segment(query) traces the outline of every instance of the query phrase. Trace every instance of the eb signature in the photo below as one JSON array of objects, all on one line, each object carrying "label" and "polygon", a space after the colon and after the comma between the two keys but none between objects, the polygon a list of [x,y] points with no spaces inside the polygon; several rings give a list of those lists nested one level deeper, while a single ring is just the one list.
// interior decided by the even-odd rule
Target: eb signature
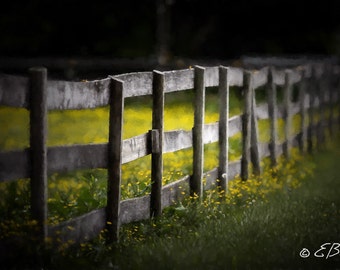
[{"label": "eb signature", "polygon": [[[321,258],[328,259],[335,256],[340,254],[340,243],[325,243],[321,245],[319,249],[314,252],[313,255],[318,258]],[[304,258],[308,258],[311,254],[311,253],[307,248],[303,248],[299,253],[300,257]]]}]

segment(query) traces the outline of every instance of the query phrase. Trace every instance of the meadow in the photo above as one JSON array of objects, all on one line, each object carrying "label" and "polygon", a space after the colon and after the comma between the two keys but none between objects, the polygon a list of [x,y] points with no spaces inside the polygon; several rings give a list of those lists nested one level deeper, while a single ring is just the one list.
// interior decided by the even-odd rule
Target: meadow
[{"label": "meadow", "polygon": [[[160,219],[122,226],[121,243],[118,247],[114,246],[107,247],[103,242],[103,235],[93,242],[82,244],[75,253],[68,254],[67,243],[51,258],[58,258],[59,263],[69,259],[74,259],[81,264],[86,261],[84,257],[89,257],[95,263],[105,267],[123,264],[124,257],[110,257],[107,252],[127,252],[135,244],[141,245],[138,252],[144,250],[152,255],[156,246],[155,241],[173,241],[170,246],[179,248],[179,239],[188,237],[193,245],[202,238],[200,230],[215,230],[212,224],[222,224],[226,217],[242,224],[247,224],[247,215],[256,216],[256,212],[242,213],[242,211],[253,211],[253,205],[267,205],[271,197],[279,191],[288,196],[293,189],[298,189],[304,179],[310,177],[314,169],[314,163],[294,151],[294,158],[289,163],[282,159],[277,168],[270,168],[267,159],[262,164],[266,173],[258,179],[254,177],[243,183],[238,177],[229,183],[228,192],[226,198],[215,189],[205,192],[203,202],[198,208],[191,198],[165,210],[165,214]],[[48,192],[49,224],[55,224],[97,208],[105,206],[107,173],[104,169],[78,171],[65,174],[53,174],[49,176]],[[105,143],[108,137],[108,107],[89,110],[50,111],[48,115],[48,146],[72,144]],[[27,178],[13,182],[0,184],[0,190],[3,195],[0,200],[0,226],[2,239],[12,235],[28,238],[27,232],[34,224],[29,217],[29,183]],[[28,128],[28,112],[24,109],[0,107],[1,131],[0,150],[21,149],[27,147],[29,139]],[[166,94],[164,130],[182,129],[190,130],[193,125],[192,91],[182,93]],[[125,105],[123,138],[127,138],[147,132],[151,128],[152,100],[147,97],[126,99]],[[122,200],[147,194],[150,190],[150,156],[123,165]],[[192,150],[188,149],[164,155],[164,169],[163,184],[169,183],[191,173]],[[216,89],[208,89],[206,98],[205,123],[218,122],[218,98]],[[218,165],[218,148],[217,143],[205,145],[204,171],[208,170]],[[230,100],[230,116],[241,114],[243,103],[238,88],[231,89]],[[230,138],[229,159],[236,160],[240,158],[241,150],[241,133]],[[260,141],[269,141],[269,121],[259,120]],[[295,116],[293,120],[293,133],[299,132],[300,116]],[[278,119],[279,133],[279,140],[283,141],[283,121]],[[237,265],[240,258],[231,258],[231,264]],[[131,262],[133,270],[138,264],[138,260]],[[269,222],[273,213],[269,212],[266,218]],[[183,255],[176,253],[179,262]],[[163,256],[173,251],[164,250]],[[101,257],[106,265],[98,262]],[[209,236],[220,234],[216,231]],[[231,230],[231,226],[224,229]],[[212,261],[217,258],[206,259]],[[102,258],[107,255],[109,259]],[[259,100],[264,100],[263,95]]]},{"label": "meadow", "polygon": [[[106,194],[107,169],[95,169],[93,170],[82,170],[64,174],[56,173],[49,176],[48,193],[49,223],[53,224],[106,205]],[[48,115],[48,137],[47,142],[48,146],[53,146],[75,144],[104,143],[108,141],[108,125],[109,111],[107,107],[85,110],[50,111]],[[0,107],[0,117],[2,124],[2,135],[0,139],[0,150],[6,150],[21,149],[29,146],[29,118],[28,111],[23,109]],[[122,170],[123,179],[122,184],[122,199],[130,198],[147,194],[150,190],[151,164],[150,155],[123,165]],[[192,91],[166,95],[164,118],[165,130],[183,129],[190,130],[193,125],[193,118]],[[125,105],[123,139],[145,133],[151,128],[152,114],[152,101],[150,97],[141,97],[137,98],[126,99]],[[184,175],[191,174],[192,168],[192,148],[164,155],[164,169],[163,184],[167,184],[180,178]],[[28,196],[21,196],[29,193],[28,179],[22,179],[16,182],[0,184],[0,189],[6,194],[1,201],[3,209],[15,202],[21,202],[22,206],[29,204]],[[207,101],[205,123],[218,122],[218,101],[216,89],[211,89],[207,95]],[[217,166],[218,159],[218,144],[214,143],[205,146],[205,171]],[[241,146],[240,142],[241,134],[237,134],[231,141],[231,146],[229,154],[230,159],[239,159]],[[237,88],[232,95],[231,115],[239,114],[243,106],[237,96]]]}]

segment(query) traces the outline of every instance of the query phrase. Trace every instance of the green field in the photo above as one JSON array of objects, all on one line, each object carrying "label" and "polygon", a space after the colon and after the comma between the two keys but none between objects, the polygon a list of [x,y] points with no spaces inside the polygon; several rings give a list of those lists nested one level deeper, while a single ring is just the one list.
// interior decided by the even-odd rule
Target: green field
[{"label": "green field", "polygon": [[[107,169],[95,169],[93,170],[82,170],[63,174],[55,173],[49,176],[48,185],[48,193],[49,223],[54,224],[82,214],[106,205]],[[103,143],[107,142],[108,134],[108,124],[109,112],[107,107],[94,109],[82,110],[50,111],[48,115],[48,137],[47,142],[48,146],[76,144]],[[22,149],[29,146],[29,117],[27,109],[0,107],[0,120],[3,124],[1,127],[0,150]],[[194,110],[193,105],[193,91],[186,91],[166,94],[165,99],[164,126],[166,131],[178,129],[192,130]],[[150,192],[151,164],[150,155],[122,165],[122,173],[121,194],[123,199],[144,195]],[[123,137],[128,138],[145,133],[151,128],[152,104],[151,97],[140,97],[138,98],[129,98],[125,101]],[[192,174],[192,148],[171,153],[164,154],[164,164],[163,185],[181,178],[185,175]],[[0,184],[0,188],[4,195],[0,201],[3,209],[12,204],[19,205],[21,210],[29,204],[29,197],[22,194],[29,194],[28,179],[23,179],[13,183]],[[216,88],[208,88],[206,96],[205,123],[210,123],[218,121],[219,104]],[[218,143],[205,145],[204,171],[206,171],[218,166]],[[243,104],[237,87],[230,90],[230,116],[239,115],[242,111]],[[241,150],[241,134],[239,133],[229,139],[229,160],[236,160],[240,158]],[[263,120],[259,122],[260,141],[269,141],[269,120]],[[279,119],[279,140],[283,140],[283,121]],[[294,132],[298,131],[300,119],[296,115],[294,122]],[[259,96],[260,101],[265,97]]]},{"label": "green field", "polygon": [[[138,222],[122,226],[120,242],[114,245],[105,245],[103,234],[93,241],[69,248],[65,247],[58,250],[51,250],[46,263],[48,269],[166,269],[284,269],[337,269],[340,263],[340,255],[336,249],[340,231],[339,221],[340,213],[340,179],[338,175],[338,162],[340,155],[340,136],[335,143],[328,143],[327,149],[312,156],[303,156],[293,149],[293,160],[287,161],[280,159],[278,167],[274,169],[268,168],[268,160],[264,162],[265,173],[259,178],[252,178],[244,183],[238,178],[230,182],[228,194],[224,200],[216,188],[205,192],[202,204],[197,204],[191,198],[166,209],[160,218]],[[311,252],[309,258],[301,258],[300,251],[307,249]],[[335,249],[331,250],[333,243]],[[315,254],[322,256],[316,258]],[[327,254],[333,255],[327,258]]]},{"label": "green field", "polygon": [[[278,253],[286,251],[289,241],[300,241],[299,244],[315,245],[316,237],[311,240],[302,232],[305,222],[299,223],[299,216],[316,224],[316,220],[311,211],[326,212],[322,222],[328,217],[335,214],[325,209],[326,204],[317,205],[318,200],[305,198],[314,208],[303,208],[305,196],[299,200],[300,194],[305,194],[305,190],[313,189],[318,193],[318,186],[310,186],[305,180],[310,179],[316,164],[321,163],[322,167],[327,168],[327,164],[300,155],[294,149],[293,158],[289,163],[282,158],[277,168],[270,169],[268,160],[263,161],[264,173],[259,179],[251,177],[246,183],[237,178],[230,182],[226,199],[215,189],[205,192],[203,202],[198,206],[190,199],[167,209],[160,219],[126,225],[121,228],[121,243],[117,246],[105,246],[102,235],[92,242],[68,249],[70,243],[66,243],[49,257],[57,265],[65,269],[65,261],[69,266],[105,269],[117,265],[123,269],[145,269],[154,263],[158,270],[164,262],[172,269],[223,269],[223,262],[236,269],[261,264],[261,254],[266,254],[272,249],[271,238],[279,242],[279,248],[272,257],[268,255],[268,263],[273,265],[275,260],[283,264],[289,253],[296,260],[300,259],[296,254],[300,246],[294,245],[293,249],[279,260]],[[53,174],[48,177],[48,192],[49,224],[55,224],[97,208],[105,206],[107,172],[103,169],[77,171],[65,174]],[[108,108],[99,108],[92,110],[51,111],[48,115],[48,146],[72,144],[106,143],[108,135]],[[0,240],[13,236],[29,240],[29,229],[36,224],[30,220],[29,179],[22,179],[14,182],[0,184],[1,197],[0,202],[0,228],[2,232]],[[0,143],[1,150],[23,149],[28,146],[28,112],[24,109],[0,107],[1,134]],[[181,129],[190,130],[193,125],[192,91],[166,95],[165,112],[165,130]],[[122,199],[144,195],[150,191],[150,156],[123,165]],[[151,127],[151,98],[143,98],[126,99],[124,115],[124,139],[147,132]],[[192,149],[164,154],[164,184],[177,180],[184,175],[192,173]],[[205,123],[218,122],[218,97],[215,89],[208,89],[207,98]],[[218,165],[218,144],[214,143],[205,146],[204,171],[211,169]],[[230,138],[229,159],[234,160],[239,159],[241,151],[241,133]],[[236,89],[231,90],[230,116],[242,113],[242,103]],[[269,120],[261,120],[259,124],[260,141],[269,141]],[[294,116],[292,133],[299,132],[300,116]],[[284,139],[283,133],[284,121],[278,120],[280,142]],[[281,217],[287,222],[294,224],[286,232]],[[329,192],[326,188],[321,195],[327,197]],[[126,257],[133,256],[133,260],[126,261]],[[218,260],[225,255],[228,260]],[[253,242],[253,235],[257,235],[257,240]],[[321,184],[314,180],[311,185]],[[330,223],[336,230],[338,225]],[[268,227],[268,231],[262,229]]]},{"label": "green field", "polygon": [[[106,202],[106,190],[107,170],[103,169],[84,170],[63,174],[55,173],[49,176],[49,222],[55,223],[86,212],[93,209],[104,206]],[[108,124],[109,112],[107,107],[85,110],[50,111],[48,115],[48,137],[47,142],[48,146],[53,146],[74,144],[105,143],[108,139]],[[29,117],[27,109],[20,109],[4,107],[0,107],[0,120],[3,124],[1,127],[0,150],[22,149],[29,146]],[[151,97],[127,98],[125,104],[123,137],[128,138],[148,132],[151,128],[152,102]],[[193,118],[192,91],[171,94],[167,94],[165,100],[165,117],[164,122],[165,130],[183,129],[190,130],[193,125]],[[148,156],[123,165],[122,199],[143,195],[149,192],[151,171],[150,156]],[[191,173],[192,167],[192,149],[164,154],[164,175],[163,180],[164,184],[171,182]],[[10,185],[8,196],[2,196],[2,204],[13,202],[4,202],[4,198],[16,198],[16,201],[22,201],[21,195],[28,190],[28,180],[20,180],[17,184],[13,183],[0,185],[1,190],[7,190]],[[207,95],[207,101],[205,123],[218,122],[218,101],[216,90],[212,89]],[[217,143],[206,146],[205,170],[216,167],[218,154]],[[240,151],[240,135],[236,135],[231,141],[230,158],[238,158]],[[240,114],[241,106],[234,91],[233,102],[231,106],[231,114]],[[24,201],[23,204],[29,203]]]}]

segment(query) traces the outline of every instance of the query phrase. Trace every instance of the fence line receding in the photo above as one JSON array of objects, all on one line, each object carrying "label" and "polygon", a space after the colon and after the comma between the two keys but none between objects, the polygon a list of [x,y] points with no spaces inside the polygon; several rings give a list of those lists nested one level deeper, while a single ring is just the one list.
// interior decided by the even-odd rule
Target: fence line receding
[{"label": "fence line receding", "polygon": [[[47,80],[46,68],[32,68],[28,77],[0,74],[0,106],[23,107],[30,111],[30,147],[23,150],[0,152],[0,182],[7,182],[22,178],[30,178],[33,198],[31,202],[32,217],[38,221],[41,237],[53,237],[80,242],[96,237],[105,227],[109,231],[108,240],[117,241],[119,237],[118,231],[121,224],[161,215],[162,209],[181,199],[184,186],[190,194],[202,195],[203,190],[211,187],[215,184],[226,192],[228,181],[239,174],[245,181],[249,176],[248,168],[251,163],[254,173],[261,173],[260,160],[265,157],[270,157],[272,166],[277,163],[277,158],[283,154],[289,159],[291,147],[299,147],[301,151],[311,152],[323,142],[327,127],[332,135],[340,117],[335,118],[340,95],[339,78],[340,68],[332,62],[325,60],[287,68],[268,66],[258,69],[247,69],[221,66],[213,67],[203,67],[197,66],[185,70],[142,72],[110,76],[102,80],[75,82]],[[105,167],[108,171],[107,206],[53,226],[47,225],[47,176],[52,173]],[[108,143],[46,147],[46,119],[48,110],[59,110],[95,108],[101,106],[110,106]],[[121,165],[148,155],[152,155],[152,181],[151,194],[136,198],[120,200]],[[194,125],[191,131],[182,130],[164,131],[164,94],[184,90],[194,89]],[[124,98],[150,94],[153,100],[152,128],[137,136],[122,140]],[[163,164],[163,154],[193,147],[193,175],[187,175],[172,183],[162,186]],[[218,87],[219,105],[219,122],[204,124],[205,87]],[[233,85],[243,92],[244,104],[243,113],[229,118],[229,89]],[[204,156],[204,144],[218,142],[219,148],[218,167],[212,168],[207,172],[203,172]],[[228,162],[229,137],[242,132],[242,156],[239,161]],[[270,142],[261,144],[258,139],[258,119],[270,119]],[[292,117],[299,113],[302,119],[299,133],[291,137]],[[284,142],[279,143],[277,121],[280,117],[285,121]],[[256,91],[266,91],[267,102],[259,105],[256,104]],[[277,104],[277,87],[283,88],[283,104]],[[292,99],[293,88],[299,89],[297,100]],[[324,114],[327,106],[330,114]],[[207,179],[203,187],[203,178]]]}]

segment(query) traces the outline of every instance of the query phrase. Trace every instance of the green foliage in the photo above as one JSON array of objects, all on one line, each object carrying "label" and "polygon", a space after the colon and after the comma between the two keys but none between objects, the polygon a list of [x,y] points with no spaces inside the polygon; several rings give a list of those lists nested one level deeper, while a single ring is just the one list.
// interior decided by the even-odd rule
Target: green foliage
[{"label": "green foliage", "polygon": [[340,156],[339,143],[331,145],[331,151],[320,152],[314,157],[299,155],[297,151],[293,153],[294,159],[289,161],[281,159],[277,168],[270,170],[266,161],[264,165],[265,171],[262,176],[242,183],[237,178],[229,183],[228,194],[222,194],[217,188],[205,192],[201,203],[194,197],[185,200],[172,207],[166,208],[160,218],[124,225],[120,232],[120,244],[105,246],[103,238],[75,247],[73,251],[55,260],[53,267],[80,267],[86,263],[88,269],[105,269],[110,267],[122,269],[268,269],[311,269],[333,269],[339,262],[339,256],[330,259],[314,258],[302,259],[299,254],[303,247],[316,251],[325,242],[337,242],[340,229],[338,218],[340,214],[340,202],[338,194],[340,182],[336,174],[338,170],[337,160]]},{"label": "green foliage", "polygon": [[[126,225],[121,228],[121,243],[115,246],[106,246],[104,242],[105,230],[96,240],[76,246],[71,243],[64,243],[56,250],[48,250],[50,268],[80,267],[93,268],[100,267],[104,269],[117,266],[122,269],[144,269],[153,266],[160,269],[212,269],[225,267],[242,268],[252,266],[259,266],[264,262],[263,254],[270,254],[264,259],[268,265],[284,265],[287,260],[299,261],[298,252],[302,245],[313,247],[329,239],[331,234],[340,232],[335,216],[339,215],[339,202],[333,189],[328,188],[332,185],[338,186],[332,173],[336,167],[331,168],[326,182],[322,185],[310,176],[319,160],[300,155],[294,150],[290,162],[281,159],[277,168],[269,168],[268,161],[263,160],[264,174],[259,177],[252,176],[248,181],[244,182],[237,178],[229,182],[227,194],[223,194],[216,188],[205,192],[202,202],[193,197],[165,210],[161,218]],[[106,203],[106,193],[107,169],[74,171],[66,174],[54,174],[49,176],[48,191],[49,224],[56,224],[94,209],[104,207]],[[53,111],[49,113],[49,146],[79,143],[101,143],[107,141],[108,108],[99,108],[95,110],[71,111]],[[15,237],[29,241],[31,234],[37,223],[30,219],[30,190],[28,178],[13,182],[0,184],[1,197],[0,202],[0,240],[6,240]],[[3,126],[4,134],[0,139],[0,147],[5,150],[27,147],[28,140],[27,125],[27,111],[0,107],[0,119],[4,119]],[[145,195],[150,192],[150,156],[122,165],[123,181],[121,185],[122,199]],[[124,117],[124,138],[146,133],[151,125],[151,107],[150,99],[144,97],[139,99],[127,99]],[[165,130],[182,128],[189,130],[193,124],[192,93],[188,91],[178,101],[173,93],[166,96],[165,120]],[[184,176],[192,173],[192,149],[164,154],[164,166],[163,185],[170,183]],[[215,89],[210,89],[207,96],[206,122],[218,122],[218,100]],[[204,171],[217,166],[218,143],[205,145]],[[229,159],[234,160],[239,159],[241,151],[241,133],[230,138]],[[231,115],[239,114],[242,108],[236,89],[231,90]],[[268,121],[259,121],[260,141],[268,141]],[[293,118],[293,135],[299,131],[300,117]],[[278,120],[279,140],[283,140],[283,121]],[[315,234],[316,229],[329,222],[325,233]],[[322,167],[328,168],[328,163],[322,163]],[[339,158],[337,151],[334,158]]]}]

